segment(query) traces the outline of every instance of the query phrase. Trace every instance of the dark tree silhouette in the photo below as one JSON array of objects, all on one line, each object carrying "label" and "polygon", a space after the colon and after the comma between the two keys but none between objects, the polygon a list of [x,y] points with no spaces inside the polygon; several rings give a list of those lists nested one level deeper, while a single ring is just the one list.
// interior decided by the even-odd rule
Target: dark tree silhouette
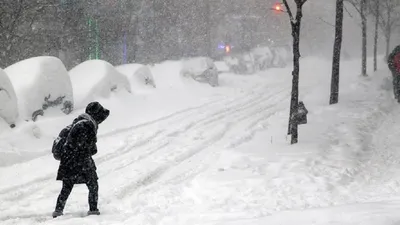
[{"label": "dark tree silhouette", "polygon": [[343,26],[343,10],[344,6],[343,4],[343,0],[337,0],[336,3],[336,17],[335,34],[335,38],[333,50],[332,72],[331,87],[330,100],[330,104],[334,104],[338,103],[339,97],[339,82],[340,66],[341,50],[342,46]]},{"label": "dark tree silhouette", "polygon": [[300,39],[301,23],[303,15],[302,9],[304,4],[308,0],[294,0],[296,7],[296,13],[295,18],[287,1],[288,0],[282,0],[287,10],[289,17],[292,31],[293,43],[293,61],[292,84],[291,101],[290,106],[289,125],[288,134],[291,134],[291,144],[298,143],[298,125],[295,118],[295,114],[297,114],[298,103],[299,97],[299,83],[300,61]]}]

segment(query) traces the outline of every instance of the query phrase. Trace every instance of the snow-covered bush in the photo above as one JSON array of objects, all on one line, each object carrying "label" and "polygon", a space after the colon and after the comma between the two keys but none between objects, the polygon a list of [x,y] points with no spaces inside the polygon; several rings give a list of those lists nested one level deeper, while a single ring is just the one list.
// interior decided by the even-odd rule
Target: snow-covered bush
[{"label": "snow-covered bush", "polygon": [[152,73],[149,67],[144,65],[138,64],[127,64],[123,65],[117,66],[115,68],[122,74],[126,76],[129,80],[132,89],[135,90],[145,87],[150,87],[155,88],[156,86]]},{"label": "snow-covered bush", "polygon": [[76,108],[82,108],[92,101],[93,101],[100,97],[105,98],[109,97],[112,92],[117,92],[121,90],[126,90],[131,93],[131,88],[128,79],[114,68],[111,64],[105,61],[101,60],[90,60],[82,63],[78,65],[69,71],[70,76],[74,93],[74,99]]},{"label": "snow-covered bush", "polygon": [[17,97],[19,114],[22,119],[35,121],[38,115],[43,115],[45,110],[50,107],[56,107],[61,109],[65,114],[69,114],[73,110],[74,104],[71,82],[64,64],[58,58],[47,56],[41,56],[23,60],[8,67],[4,70],[9,78],[14,88]]},{"label": "snow-covered bush", "polygon": [[12,84],[5,72],[1,69],[0,70],[0,117],[11,126],[14,126],[16,121],[18,117],[18,111],[17,98]]},{"label": "snow-covered bush", "polygon": [[219,85],[218,78],[218,71],[212,59],[204,57],[196,57],[198,58],[193,58],[185,60],[182,63],[182,68],[180,72],[181,76],[185,78],[191,78],[199,82],[203,83],[207,83],[214,87]]}]

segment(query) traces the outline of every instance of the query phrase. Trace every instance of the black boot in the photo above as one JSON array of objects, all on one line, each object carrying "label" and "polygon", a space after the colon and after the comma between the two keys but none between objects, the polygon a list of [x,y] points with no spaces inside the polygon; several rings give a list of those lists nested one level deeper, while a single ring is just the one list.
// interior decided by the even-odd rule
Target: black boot
[{"label": "black boot", "polygon": [[92,210],[88,211],[87,215],[100,215],[100,213],[98,209],[96,210]]},{"label": "black boot", "polygon": [[55,218],[59,216],[62,216],[63,214],[63,212],[57,211],[57,210],[52,213],[52,217]]}]

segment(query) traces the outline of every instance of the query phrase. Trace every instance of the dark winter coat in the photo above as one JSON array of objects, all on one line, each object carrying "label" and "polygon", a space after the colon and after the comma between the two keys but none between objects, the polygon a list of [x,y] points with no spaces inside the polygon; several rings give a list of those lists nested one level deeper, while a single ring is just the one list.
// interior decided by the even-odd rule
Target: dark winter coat
[{"label": "dark winter coat", "polygon": [[400,76],[400,45],[394,49],[388,57],[388,66],[391,71],[392,71],[393,75],[397,75]]},{"label": "dark winter coat", "polygon": [[86,109],[86,113],[79,116],[73,121],[71,129],[61,153],[60,163],[57,176],[57,180],[69,180],[75,184],[87,183],[91,180],[97,180],[98,178],[96,170],[97,170],[95,163],[92,157],[97,153],[97,133],[98,125],[108,117],[109,111],[96,102],[90,103]]}]

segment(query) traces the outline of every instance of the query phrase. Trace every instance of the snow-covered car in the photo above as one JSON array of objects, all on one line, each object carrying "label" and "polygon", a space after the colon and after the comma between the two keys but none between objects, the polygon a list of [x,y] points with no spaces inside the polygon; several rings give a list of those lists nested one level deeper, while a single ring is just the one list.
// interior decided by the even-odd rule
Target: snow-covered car
[{"label": "snow-covered car", "polygon": [[185,78],[191,78],[199,82],[203,83],[207,83],[213,87],[217,86],[219,85],[218,78],[218,70],[211,58],[203,57],[196,57],[198,58],[193,58],[185,60],[182,63],[182,68],[180,72],[180,75]]},{"label": "snow-covered car", "polygon": [[69,71],[69,75],[72,83],[75,106],[77,108],[84,108],[89,103],[99,98],[106,98],[110,96],[112,92],[117,92],[121,90],[125,90],[131,93],[131,88],[128,79],[114,68],[114,66],[107,62],[102,60],[88,60],[78,65]]},{"label": "snow-covered car", "polygon": [[14,127],[17,119],[18,117],[18,106],[16,94],[13,86],[10,80],[6,74],[1,68],[0,70],[0,117],[12,127]]},{"label": "snow-covered car", "polygon": [[118,66],[115,67],[119,72],[127,77],[130,83],[132,90],[137,90],[143,88],[150,87],[155,88],[156,86],[154,78],[150,69],[148,66],[140,64],[126,64]]},{"label": "snow-covered car", "polygon": [[41,56],[27,59],[16,63],[6,68],[5,71],[13,86],[17,97],[19,115],[21,119],[36,121],[38,115],[44,115],[45,110],[51,107],[60,108],[66,115],[73,111],[74,105],[71,82],[64,64],[58,58],[49,56]]},{"label": "snow-covered car", "polygon": [[254,58],[254,62],[257,70],[262,71],[273,67],[274,54],[273,54],[272,50],[268,47],[260,47],[252,50],[252,53]]},{"label": "snow-covered car", "polygon": [[224,57],[224,61],[229,68],[230,71],[236,74],[240,74],[244,75],[253,74],[256,72],[255,63],[253,56],[251,53],[245,53],[241,54],[237,54]]}]

